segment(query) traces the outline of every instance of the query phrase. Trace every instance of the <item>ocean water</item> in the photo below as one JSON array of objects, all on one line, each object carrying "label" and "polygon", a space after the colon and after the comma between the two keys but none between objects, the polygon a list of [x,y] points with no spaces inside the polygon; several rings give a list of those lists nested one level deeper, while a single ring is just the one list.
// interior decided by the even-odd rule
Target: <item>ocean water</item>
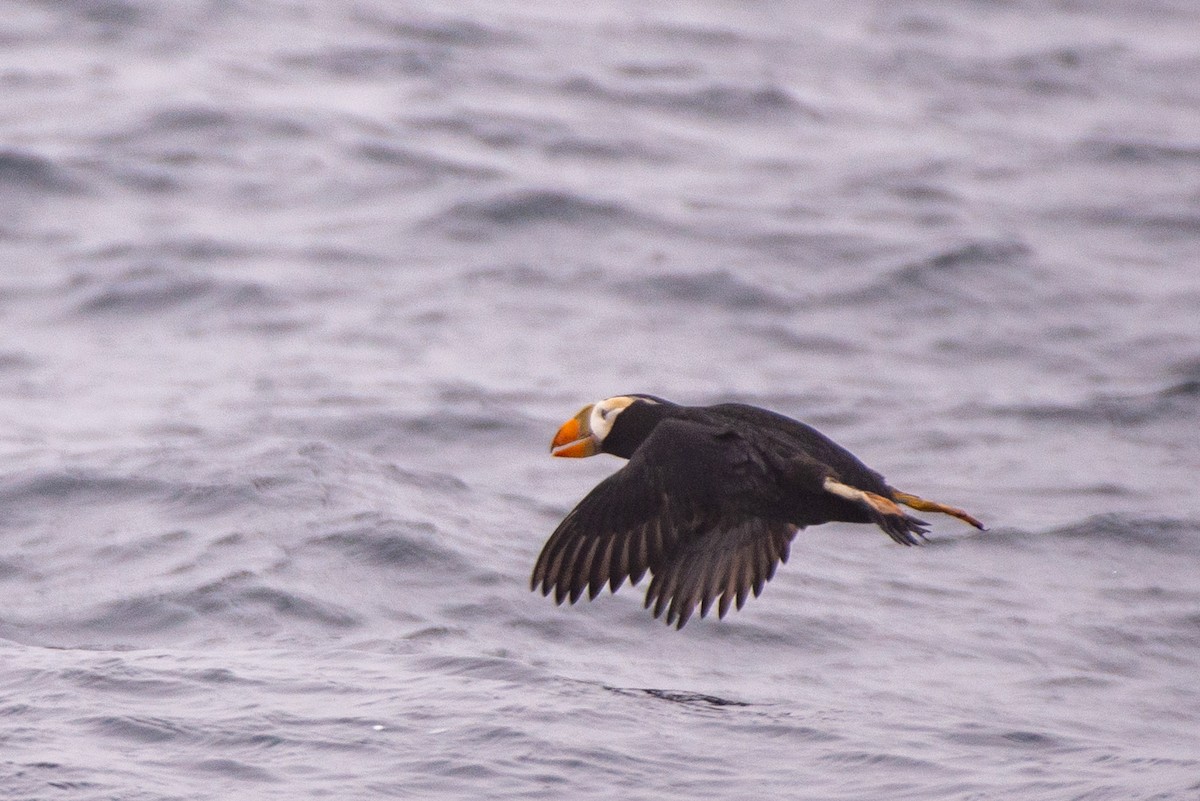
[{"label": "ocean water", "polygon": [[[526,798],[1030,799],[1200,799],[1200,50],[1200,8],[1189,2],[900,2],[460,3],[62,0],[0,4],[0,797],[19,799]],[[555,524],[618,460],[551,460],[548,439],[586,401],[641,391],[692,404],[740,399],[813,423],[906,490],[962,506],[989,524],[984,534],[939,516],[926,547],[902,549],[873,527],[833,524],[804,530],[764,595],[724,620],[696,620],[677,633],[643,611],[638,588],[563,608],[527,590],[530,567]]]}]

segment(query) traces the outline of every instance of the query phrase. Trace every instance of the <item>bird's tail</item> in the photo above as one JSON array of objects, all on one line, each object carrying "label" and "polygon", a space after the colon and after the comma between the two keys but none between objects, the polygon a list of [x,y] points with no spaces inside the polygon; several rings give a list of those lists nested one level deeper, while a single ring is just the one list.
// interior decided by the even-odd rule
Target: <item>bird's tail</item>
[{"label": "bird's tail", "polygon": [[984,525],[974,517],[963,510],[919,497],[915,495],[893,489],[894,500],[918,511],[942,513],[959,519],[980,530],[985,530]]}]

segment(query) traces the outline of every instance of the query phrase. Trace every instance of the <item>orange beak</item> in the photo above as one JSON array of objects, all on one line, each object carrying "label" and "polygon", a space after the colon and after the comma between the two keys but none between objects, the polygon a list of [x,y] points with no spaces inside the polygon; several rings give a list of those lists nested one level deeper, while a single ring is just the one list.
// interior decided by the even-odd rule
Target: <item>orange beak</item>
[{"label": "orange beak", "polygon": [[598,452],[598,443],[591,431],[589,422],[592,409],[592,405],[588,405],[575,416],[561,426],[552,441],[551,446],[551,455],[558,457],[571,457],[580,458],[593,455]]}]

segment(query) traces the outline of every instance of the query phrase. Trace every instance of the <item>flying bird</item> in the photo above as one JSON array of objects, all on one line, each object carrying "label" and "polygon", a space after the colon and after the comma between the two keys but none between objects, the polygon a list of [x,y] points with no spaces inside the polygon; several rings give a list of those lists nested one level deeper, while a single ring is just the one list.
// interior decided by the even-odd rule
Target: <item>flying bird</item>
[{"label": "flying bird", "polygon": [[595,598],[607,583],[613,593],[628,579],[635,586],[648,571],[652,577],[644,600],[655,616],[682,629],[697,608],[702,618],[715,606],[722,619],[733,605],[740,610],[751,591],[756,597],[788,556],[790,544],[799,528],[835,521],[875,524],[899,544],[914,545],[924,538],[929,526],[900,507],[950,515],[982,530],[984,525],[965,511],[897,490],[852,454],[810,426],[763,408],[735,403],[698,407],[680,405],[647,394],[614,396],[586,406],[559,429],[550,446],[554,457],[584,457],[606,452],[629,461],[600,483],[567,515],[547,541],[534,567],[530,587],[561,602]]}]

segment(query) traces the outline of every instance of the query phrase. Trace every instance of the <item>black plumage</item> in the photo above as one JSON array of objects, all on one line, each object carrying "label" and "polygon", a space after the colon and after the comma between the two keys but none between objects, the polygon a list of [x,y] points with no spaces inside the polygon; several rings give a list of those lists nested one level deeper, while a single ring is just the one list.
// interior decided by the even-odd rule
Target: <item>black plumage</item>
[{"label": "black plumage", "polygon": [[566,517],[546,542],[532,574],[531,586],[561,602],[595,597],[607,583],[613,593],[627,580],[636,585],[648,571],[652,576],[644,604],[669,624],[684,626],[698,605],[701,618],[714,606],[722,618],[733,605],[740,609],[750,594],[759,595],[779,563],[787,561],[790,544],[798,528],[834,521],[878,524],[897,543],[912,545],[927,532],[926,524],[901,510],[898,502],[922,510],[945,512],[982,527],[965,512],[893,490],[879,474],[812,427],[768,410],[737,403],[692,408],[645,395],[613,397],[589,406],[561,428],[552,449],[556,455],[584,456],[603,451],[629,460],[625,465],[594,488]]}]

